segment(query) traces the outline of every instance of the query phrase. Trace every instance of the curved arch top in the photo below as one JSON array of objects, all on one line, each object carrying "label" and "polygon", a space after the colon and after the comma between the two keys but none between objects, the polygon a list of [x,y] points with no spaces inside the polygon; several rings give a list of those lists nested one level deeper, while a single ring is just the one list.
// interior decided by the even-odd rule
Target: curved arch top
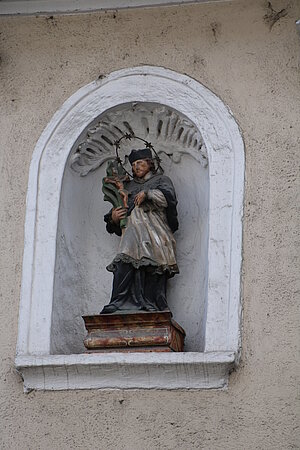
[{"label": "curved arch top", "polygon": [[76,140],[92,121],[102,113],[120,104],[132,102],[149,102],[160,103],[179,111],[191,120],[199,130],[203,138],[208,153],[210,186],[209,215],[208,276],[208,294],[205,351],[231,351],[238,355],[240,343],[240,282],[244,170],[244,147],[240,131],[229,109],[215,94],[192,78],[161,67],[142,66],[117,71],[100,80],[95,81],[83,87],[70,97],[53,117],[39,139],[34,151],[30,168],[25,229],[25,241],[17,355],[48,355],[50,351],[50,336],[58,214],[62,180],[67,159]]}]

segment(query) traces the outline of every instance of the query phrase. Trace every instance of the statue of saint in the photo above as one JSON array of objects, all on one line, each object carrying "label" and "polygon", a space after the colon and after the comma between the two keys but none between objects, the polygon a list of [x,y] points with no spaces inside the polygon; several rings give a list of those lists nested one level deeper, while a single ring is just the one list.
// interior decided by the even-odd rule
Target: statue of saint
[{"label": "statue of saint", "polygon": [[[178,229],[177,208],[177,199],[172,181],[166,176],[156,172],[150,147],[138,150],[132,150],[129,156],[129,161],[132,167],[133,177],[132,181],[122,172],[113,167],[113,162],[108,169],[108,175],[103,181],[103,191],[106,195],[105,199],[111,201],[115,206],[104,218],[108,233],[114,233],[121,237],[118,253],[106,269],[114,273],[113,287],[110,303],[103,308],[100,314],[140,311],[165,311],[169,310],[166,299],[166,280],[179,272],[176,260],[176,245],[173,233]],[[113,202],[110,197],[113,190],[117,196],[119,201]]]}]

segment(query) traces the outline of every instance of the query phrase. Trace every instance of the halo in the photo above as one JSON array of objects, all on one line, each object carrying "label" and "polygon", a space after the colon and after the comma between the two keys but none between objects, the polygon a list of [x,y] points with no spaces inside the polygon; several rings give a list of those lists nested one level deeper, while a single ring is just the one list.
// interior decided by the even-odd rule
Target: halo
[{"label": "halo", "polygon": [[132,178],[134,177],[125,169],[124,165],[125,161],[123,163],[119,155],[119,150],[121,146],[121,142],[124,140],[129,140],[130,142],[133,138],[134,139],[141,141],[145,144],[145,148],[149,148],[150,150],[154,152],[155,155],[153,159],[155,159],[157,164],[157,166],[154,173],[156,173],[159,169],[162,173],[164,172],[162,167],[161,166],[161,160],[152,144],[144,139],[137,136],[131,133],[126,133],[123,135],[117,140],[114,143],[115,148],[116,152],[116,159],[126,173]]}]

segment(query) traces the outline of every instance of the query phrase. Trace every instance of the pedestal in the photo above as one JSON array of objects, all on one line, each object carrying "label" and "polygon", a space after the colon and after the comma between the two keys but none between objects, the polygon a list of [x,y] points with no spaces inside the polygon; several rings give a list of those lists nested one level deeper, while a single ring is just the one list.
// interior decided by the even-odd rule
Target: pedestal
[{"label": "pedestal", "polygon": [[88,334],[84,341],[84,345],[89,353],[94,352],[182,352],[184,347],[185,331],[172,318],[171,312],[140,312],[136,313],[107,314],[88,316],[83,317]]}]

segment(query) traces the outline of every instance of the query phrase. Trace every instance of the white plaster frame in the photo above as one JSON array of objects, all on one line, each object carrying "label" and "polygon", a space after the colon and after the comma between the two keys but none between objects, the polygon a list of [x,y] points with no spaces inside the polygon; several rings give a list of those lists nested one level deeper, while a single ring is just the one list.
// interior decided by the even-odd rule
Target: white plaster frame
[{"label": "white plaster frame", "polygon": [[[158,67],[144,66],[117,71],[82,88],[69,98],[54,116],[42,134],[34,151],[30,168],[25,227],[25,241],[16,364],[24,379],[25,389],[136,388],[217,388],[226,385],[229,372],[239,356],[240,345],[241,303],[240,284],[244,171],[244,147],[240,131],[230,111],[217,96],[193,79],[170,70]],[[210,189],[210,201],[208,260],[208,295],[205,348],[204,353],[138,354],[50,355],[50,340],[57,228],[61,188],[66,161],[75,141],[81,133],[95,118],[108,109],[127,102],[155,102],[167,105],[187,116],[200,130],[208,152]]]}]

